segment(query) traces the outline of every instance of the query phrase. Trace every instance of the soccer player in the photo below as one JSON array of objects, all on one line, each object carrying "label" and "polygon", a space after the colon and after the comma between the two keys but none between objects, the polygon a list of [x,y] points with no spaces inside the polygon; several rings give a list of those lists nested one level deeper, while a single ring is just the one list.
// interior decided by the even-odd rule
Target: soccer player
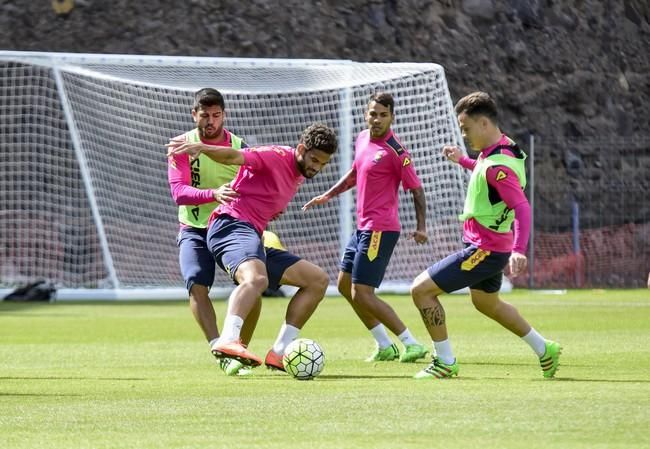
[{"label": "soccer player", "polygon": [[[381,283],[395,246],[399,238],[401,227],[398,214],[398,191],[401,182],[404,190],[411,190],[417,222],[416,230],[409,235],[420,245],[428,241],[426,229],[426,202],[424,192],[410,156],[391,129],[394,118],[394,98],[388,93],[376,93],[370,97],[365,116],[368,128],[359,134],[355,143],[355,155],[352,167],[339,181],[326,192],[313,198],[303,206],[304,210],[316,205],[324,204],[336,196],[356,186],[357,190],[357,229],[352,235],[343,253],[338,280],[338,289],[376,340],[376,350],[366,361],[389,361],[399,358],[399,362],[413,362],[426,356],[428,349],[418,342],[398,316],[392,307],[377,296],[374,291]],[[401,356],[398,348],[389,337],[386,328],[396,335],[405,347]]]},{"label": "soccer player", "polygon": [[473,92],[462,99],[454,106],[463,137],[471,148],[481,152],[476,161],[464,155],[457,146],[445,146],[442,151],[444,157],[472,171],[463,212],[460,218],[464,223],[463,238],[466,248],[436,263],[416,277],[411,288],[412,298],[432,339],[436,355],[429,366],[415,375],[416,379],[449,378],[458,374],[459,368],[448,338],[445,312],[438,296],[469,286],[472,301],[476,309],[524,340],[538,356],[544,377],[552,378],[558,369],[561,347],[557,342],[546,340],[522,317],[514,306],[500,299],[499,294],[504,269],[508,267],[512,275],[516,276],[524,271],[527,263],[526,251],[531,223],[530,205],[523,191],[526,183],[525,166],[526,154],[508,137],[502,133],[497,123],[497,108],[493,99],[485,92]]},{"label": "soccer player", "polygon": [[[237,194],[228,184],[234,177],[237,172],[237,167],[218,163],[205,156],[191,160],[187,154],[179,154],[168,157],[168,179],[172,197],[178,206],[178,216],[180,227],[178,238],[180,268],[189,293],[190,307],[194,317],[211,347],[216,342],[219,335],[214,308],[208,294],[209,290],[213,283],[215,274],[215,260],[207,246],[207,225],[210,214],[218,204],[223,204],[235,198]],[[211,88],[203,88],[194,93],[194,104],[191,112],[196,128],[179,137],[185,141],[227,146],[237,150],[246,147],[245,141],[224,128],[225,112],[225,101],[220,92]],[[247,344],[250,340],[260,312],[260,307],[256,307],[250,315],[242,332],[242,340]],[[243,365],[234,359],[221,359],[220,365],[227,375],[244,374]]]},{"label": "soccer player", "polygon": [[262,360],[240,342],[242,325],[259,301],[259,297],[266,288],[275,284],[288,284],[299,288],[290,301],[278,337],[266,356],[264,362],[267,367],[284,371],[281,359],[285,346],[294,340],[323,297],[329,282],[328,276],[321,268],[286,251],[270,249],[265,252],[260,238],[268,223],[282,213],[306,178],[313,178],[327,164],[339,145],[334,131],[323,124],[313,124],[305,129],[296,148],[275,145],[250,148],[239,151],[228,147],[207,145],[201,142],[189,142],[179,139],[169,144],[170,155],[189,154],[191,158],[206,156],[217,162],[241,167],[231,185],[239,195],[230,202],[221,205],[209,216],[208,245],[219,267],[230,275],[237,285],[230,297],[222,334],[212,346],[212,353],[219,358],[234,358],[245,365],[259,366]]}]

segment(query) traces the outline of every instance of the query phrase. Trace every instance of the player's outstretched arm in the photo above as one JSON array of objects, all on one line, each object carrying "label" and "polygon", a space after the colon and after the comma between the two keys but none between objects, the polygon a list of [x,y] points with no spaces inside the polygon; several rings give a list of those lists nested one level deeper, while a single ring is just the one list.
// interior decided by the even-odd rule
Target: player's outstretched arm
[{"label": "player's outstretched arm", "polygon": [[336,196],[350,189],[356,185],[356,170],[353,168],[348,171],[339,181],[326,192],[320,195],[314,197],[309,201],[303,205],[302,210],[305,211],[314,206],[324,204]]},{"label": "player's outstretched arm", "polygon": [[325,204],[332,198],[327,196],[327,194],[323,194],[314,197],[302,206],[302,210],[305,211],[315,206]]},{"label": "player's outstretched arm", "polygon": [[198,158],[200,154],[204,154],[214,161],[229,165],[243,165],[245,162],[244,157],[241,151],[230,147],[216,146],[208,145],[198,142],[189,142],[173,139],[166,145],[168,148],[168,156],[180,154],[189,154],[192,159]]}]

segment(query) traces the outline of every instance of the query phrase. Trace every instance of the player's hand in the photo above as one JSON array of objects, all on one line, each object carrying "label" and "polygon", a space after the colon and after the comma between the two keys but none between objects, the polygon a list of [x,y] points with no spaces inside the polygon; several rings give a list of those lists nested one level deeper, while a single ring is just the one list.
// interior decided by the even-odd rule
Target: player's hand
[{"label": "player's hand", "polygon": [[459,147],[448,145],[443,147],[442,152],[443,156],[447,158],[449,160],[458,164],[460,159],[463,155],[462,151]]},{"label": "player's hand", "polygon": [[517,276],[523,273],[527,266],[527,258],[524,254],[513,252],[509,259],[509,265],[508,263],[510,274],[513,276]]},{"label": "player's hand", "polygon": [[426,232],[426,231],[417,230],[408,235],[410,240],[412,238],[418,244],[424,244],[428,242],[428,236]]},{"label": "player's hand", "polygon": [[179,139],[177,140],[173,139],[166,145],[168,149],[167,157],[179,154],[188,154],[193,159],[198,158],[201,152],[204,147],[202,143],[188,142]]},{"label": "player's hand", "polygon": [[319,195],[313,198],[302,206],[302,210],[305,211],[313,207],[314,206],[323,204],[327,203],[330,199],[331,198],[326,195]]},{"label": "player's hand", "polygon": [[227,183],[226,185],[221,186],[217,189],[211,189],[216,202],[220,204],[226,204],[230,202],[239,196],[237,192],[230,187]]},{"label": "player's hand", "polygon": [[170,139],[169,143],[165,145],[167,148],[167,156],[170,157],[174,155],[175,153],[176,148],[180,146],[184,143],[186,142],[186,141],[183,135],[181,135]]}]

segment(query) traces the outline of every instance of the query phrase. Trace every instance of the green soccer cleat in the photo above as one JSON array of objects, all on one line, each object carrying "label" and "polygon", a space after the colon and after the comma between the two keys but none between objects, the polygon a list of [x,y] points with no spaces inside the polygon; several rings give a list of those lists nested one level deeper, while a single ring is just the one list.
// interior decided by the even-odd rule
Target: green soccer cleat
[{"label": "green soccer cleat", "polygon": [[558,369],[559,365],[559,358],[561,354],[562,349],[559,343],[549,340],[545,340],[545,352],[543,356],[539,359],[541,368],[542,368],[544,378],[553,378]]},{"label": "green soccer cleat", "polygon": [[249,367],[244,365],[240,362],[234,359],[230,358],[223,358],[219,359],[219,363],[220,367],[224,373],[228,376],[244,376],[248,375],[252,373],[252,369]]},{"label": "green soccer cleat", "polygon": [[441,379],[450,378],[454,376],[458,376],[459,367],[457,361],[452,364],[446,364],[441,361],[436,357],[433,357],[431,363],[428,367],[421,371],[417,373],[414,377],[416,379]]},{"label": "green soccer cleat", "polygon": [[397,359],[399,356],[399,351],[396,345],[392,343],[392,345],[382,349],[377,348],[371,356],[365,360],[366,362],[387,361],[391,361]]},{"label": "green soccer cleat", "polygon": [[424,345],[417,343],[414,344],[406,345],[403,354],[399,357],[399,362],[404,363],[411,363],[425,357],[429,352],[429,351]]}]

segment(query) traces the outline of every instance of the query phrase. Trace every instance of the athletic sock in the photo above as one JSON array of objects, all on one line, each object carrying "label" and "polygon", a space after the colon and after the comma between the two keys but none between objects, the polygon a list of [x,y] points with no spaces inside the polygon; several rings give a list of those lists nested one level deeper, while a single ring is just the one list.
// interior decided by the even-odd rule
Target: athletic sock
[{"label": "athletic sock", "polygon": [[392,345],[392,342],[387,333],[383,324],[378,324],[377,326],[373,327],[370,331],[376,341],[377,344],[380,350],[388,347]]},{"label": "athletic sock", "polygon": [[417,344],[418,342],[413,336],[407,327],[400,335],[398,335],[399,340],[406,346],[406,345]]},{"label": "athletic sock", "polygon": [[222,333],[218,340],[219,343],[222,344],[239,340],[242,326],[244,320],[240,317],[236,315],[230,315],[230,314],[225,317]]},{"label": "athletic sock", "polygon": [[533,328],[531,328],[530,332],[521,338],[531,347],[538,357],[542,357],[545,352],[545,339]]},{"label": "athletic sock", "polygon": [[284,354],[284,351],[287,345],[297,338],[299,333],[300,329],[294,326],[290,325],[285,322],[281,327],[280,331],[276,340],[272,348],[273,352],[280,355]]},{"label": "athletic sock", "polygon": [[436,355],[444,364],[449,365],[453,364],[455,361],[455,357],[453,353],[449,339],[441,341],[435,341],[433,342]]}]

